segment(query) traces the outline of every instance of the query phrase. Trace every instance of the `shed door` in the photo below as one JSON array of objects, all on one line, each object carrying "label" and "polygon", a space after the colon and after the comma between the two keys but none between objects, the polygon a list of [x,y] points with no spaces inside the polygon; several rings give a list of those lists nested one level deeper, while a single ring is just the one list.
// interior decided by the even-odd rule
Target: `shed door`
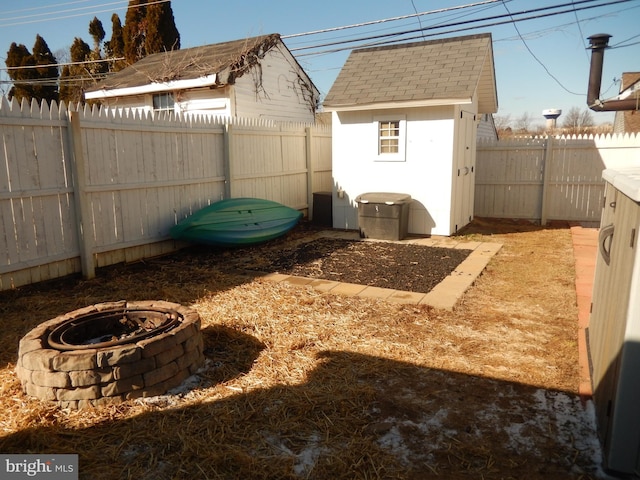
[{"label": "shed door", "polygon": [[475,157],[476,127],[475,120],[476,116],[473,112],[461,111],[458,123],[457,136],[454,149],[456,158],[454,162],[455,168],[453,173],[454,179],[452,204],[453,218],[452,230],[454,233],[469,223],[473,218],[475,179]]}]

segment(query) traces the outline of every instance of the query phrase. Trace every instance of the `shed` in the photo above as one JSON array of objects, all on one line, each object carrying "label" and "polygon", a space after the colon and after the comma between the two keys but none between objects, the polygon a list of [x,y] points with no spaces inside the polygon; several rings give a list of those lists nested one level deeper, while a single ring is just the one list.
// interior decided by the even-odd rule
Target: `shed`
[{"label": "shed", "polygon": [[496,113],[498,105],[491,34],[466,36],[353,50],[324,100],[324,109],[332,113],[333,205],[333,228],[358,229],[357,195],[367,192],[396,192],[410,195],[412,200],[409,210],[408,233],[424,235],[452,235],[473,219],[473,209],[477,128],[483,114]]},{"label": "shed", "polygon": [[110,76],[85,92],[85,99],[98,101],[107,106],[117,108],[129,108],[147,111],[169,111],[180,113],[210,114],[222,117],[263,118],[280,121],[314,122],[316,108],[319,101],[319,92],[310,79],[277,34],[271,34],[220,43],[153,54]]}]

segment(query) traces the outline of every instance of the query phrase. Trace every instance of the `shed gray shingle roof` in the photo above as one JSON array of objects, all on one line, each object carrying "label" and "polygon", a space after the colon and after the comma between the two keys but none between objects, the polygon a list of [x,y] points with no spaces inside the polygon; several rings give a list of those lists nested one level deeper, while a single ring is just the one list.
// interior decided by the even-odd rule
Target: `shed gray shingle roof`
[{"label": "shed gray shingle roof", "polygon": [[436,100],[468,100],[477,92],[480,113],[493,113],[497,111],[497,100],[491,34],[475,35],[355,50],[351,53],[326,97],[324,103],[325,108],[336,110],[343,108],[389,103],[411,102],[415,104]]}]

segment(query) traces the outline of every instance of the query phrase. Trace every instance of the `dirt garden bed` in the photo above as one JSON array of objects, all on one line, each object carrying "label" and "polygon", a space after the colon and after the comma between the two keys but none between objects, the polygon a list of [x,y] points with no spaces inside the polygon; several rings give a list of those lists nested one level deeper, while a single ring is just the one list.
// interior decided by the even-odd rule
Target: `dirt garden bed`
[{"label": "dirt garden bed", "polygon": [[238,268],[250,271],[291,275],[422,293],[427,293],[447,276],[470,254],[471,250],[421,246],[413,244],[331,238],[319,238],[309,241],[301,241],[262,249],[255,255],[247,255],[245,250],[230,252],[228,259],[230,263]]},{"label": "dirt garden bed", "polygon": [[[242,250],[192,249],[148,262],[100,269],[95,280],[72,278],[0,294],[4,333],[0,340],[0,453],[79,453],[81,479],[251,478],[375,479],[466,478],[566,479],[603,477],[590,408],[584,408],[578,396],[577,317],[571,237],[566,224],[544,229],[527,223],[477,220],[463,233],[464,239],[500,242],[504,245],[454,312],[323,293],[310,288],[269,282],[246,276],[246,265],[272,266],[275,252],[284,252],[316,232],[303,225],[286,238],[264,247]],[[171,301],[196,309],[202,321],[206,366],[170,394],[75,412],[26,397],[14,372],[19,338],[43,321],[87,305],[122,299]]]}]

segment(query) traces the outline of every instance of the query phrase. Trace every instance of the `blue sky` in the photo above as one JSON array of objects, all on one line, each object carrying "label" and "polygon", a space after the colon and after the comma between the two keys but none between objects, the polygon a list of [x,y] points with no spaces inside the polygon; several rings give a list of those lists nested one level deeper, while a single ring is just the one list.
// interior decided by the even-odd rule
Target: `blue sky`
[{"label": "blue sky", "polygon": [[[588,2],[584,0],[513,0],[505,1],[461,0],[342,0],[305,1],[301,0],[236,0],[232,2],[213,0],[172,0],[172,8],[183,48],[270,33],[279,33],[323,95],[327,93],[350,51],[309,55],[302,54],[328,50],[336,47],[307,50],[296,50],[302,47],[352,39],[356,41],[345,47],[350,48],[366,44],[365,37],[427,27],[422,38],[420,31],[414,41],[487,32],[492,33],[500,114],[515,120],[527,112],[536,122],[545,123],[540,113],[547,108],[560,108],[565,112],[574,107],[585,109],[590,57],[586,37],[598,33],[613,34],[610,45],[624,44],[605,53],[602,98],[615,96],[620,85],[613,83],[624,72],[640,70],[640,0],[614,4],[615,0],[600,0]],[[111,34],[111,13],[118,13],[123,23],[128,2],[124,0],[0,0],[0,67],[4,67],[4,59],[11,42],[23,43],[31,51],[37,34],[41,35],[54,53],[68,49],[76,35],[92,45],[87,25],[95,15],[101,20],[109,38]],[[561,4],[568,5],[552,11],[565,10],[569,13],[518,22],[516,27],[511,23],[489,26],[489,23],[509,21],[506,17],[454,27],[434,28],[438,25],[509,14],[517,18],[539,15],[550,11],[532,12],[516,16],[516,13]],[[285,38],[289,35],[450,8],[470,4],[477,6],[319,34]],[[613,113],[592,113],[597,124],[613,120]],[[601,7],[577,10],[592,5],[606,5]],[[7,80],[6,73],[0,71],[0,79]],[[8,92],[8,85],[0,85],[0,90]],[[452,30],[467,27],[475,28],[456,32]]]}]

